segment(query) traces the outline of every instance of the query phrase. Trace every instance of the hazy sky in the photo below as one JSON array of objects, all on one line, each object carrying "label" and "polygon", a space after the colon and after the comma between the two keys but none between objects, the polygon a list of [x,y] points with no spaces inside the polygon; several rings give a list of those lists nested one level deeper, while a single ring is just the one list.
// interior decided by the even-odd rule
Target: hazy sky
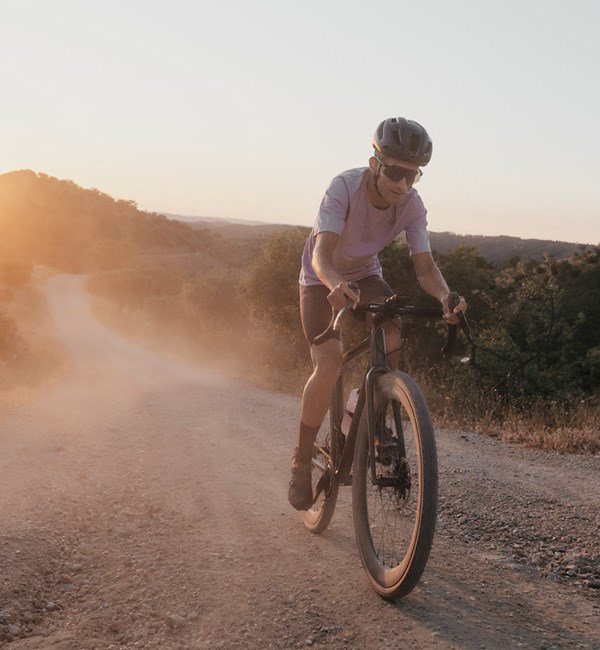
[{"label": "hazy sky", "polygon": [[133,200],[144,210],[312,225],[324,188],[340,170],[365,165],[371,153],[371,136],[377,124],[387,116],[403,116],[422,122],[434,140],[434,156],[417,188],[429,210],[429,229],[468,234],[500,234],[591,243],[600,243],[600,2],[594,0],[213,0],[2,0],[0,27],[1,110],[0,173],[27,168],[98,189],[120,199]]}]

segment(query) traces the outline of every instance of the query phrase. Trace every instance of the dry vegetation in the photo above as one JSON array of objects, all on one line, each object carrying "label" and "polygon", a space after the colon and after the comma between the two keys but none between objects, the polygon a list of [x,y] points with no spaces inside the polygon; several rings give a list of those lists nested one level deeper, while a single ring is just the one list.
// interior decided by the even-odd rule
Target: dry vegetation
[{"label": "dry vegetation", "polygon": [[[287,228],[262,237],[255,227],[246,242],[238,229],[230,237],[138,210],[133,202],[117,201],[97,190],[84,190],[72,183],[27,171],[0,175],[0,215],[4,236],[0,269],[0,359],[3,390],[15,385],[26,386],[61,369],[61,352],[44,338],[44,312],[29,281],[34,269],[45,268],[89,275],[88,286],[95,296],[98,315],[121,330],[189,358],[216,363],[260,385],[297,394],[309,371],[309,360],[299,325],[297,286],[298,262],[307,229]],[[598,389],[600,385],[600,254],[597,247],[581,247],[573,257],[524,263],[514,258],[502,265],[492,264],[475,249],[464,245],[438,254],[438,262],[450,284],[467,296],[472,324],[483,350],[478,353],[479,369],[455,362],[450,368],[440,362],[439,351],[444,334],[442,327],[406,324],[407,343],[402,354],[404,366],[422,382],[438,423],[469,427],[503,439],[564,451],[597,452],[600,448]],[[394,287],[415,287],[415,279],[405,246],[391,246],[381,255],[387,278]],[[427,298],[416,291],[415,300],[426,303]]]}]

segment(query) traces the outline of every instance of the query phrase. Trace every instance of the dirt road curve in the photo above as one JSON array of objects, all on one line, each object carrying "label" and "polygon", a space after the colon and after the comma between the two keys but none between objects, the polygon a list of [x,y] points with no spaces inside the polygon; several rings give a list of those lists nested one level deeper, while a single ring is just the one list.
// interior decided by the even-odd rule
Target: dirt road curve
[{"label": "dirt road curve", "polygon": [[439,531],[423,582],[409,597],[394,606],[381,600],[368,587],[355,549],[348,492],[342,495],[331,528],[320,537],[309,534],[286,502],[289,459],[299,402],[295,398],[259,390],[143,348],[93,320],[81,277],[53,276],[43,282],[56,333],[72,355],[68,374],[25,404],[5,408],[0,415],[0,645],[16,649],[217,648],[518,648],[600,648],[599,553],[600,457],[573,458],[521,449],[467,433],[439,432],[442,504]]}]

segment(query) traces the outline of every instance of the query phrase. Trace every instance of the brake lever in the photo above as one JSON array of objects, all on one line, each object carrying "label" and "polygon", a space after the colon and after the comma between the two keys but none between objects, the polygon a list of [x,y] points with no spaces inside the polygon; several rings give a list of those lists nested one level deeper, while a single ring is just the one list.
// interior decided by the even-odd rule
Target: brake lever
[{"label": "brake lever", "polygon": [[[456,324],[448,324],[448,333],[446,342],[442,348],[441,352],[444,357],[450,357],[456,344],[458,328]],[[451,292],[448,297],[448,307],[451,312],[460,302],[460,296],[455,292]],[[459,321],[461,313],[463,312],[459,312]]]}]

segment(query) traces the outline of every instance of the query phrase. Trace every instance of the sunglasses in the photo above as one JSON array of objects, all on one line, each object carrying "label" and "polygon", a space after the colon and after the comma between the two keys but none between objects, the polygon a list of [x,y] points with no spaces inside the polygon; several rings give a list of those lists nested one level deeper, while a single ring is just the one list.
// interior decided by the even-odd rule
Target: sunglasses
[{"label": "sunglasses", "polygon": [[415,170],[395,165],[390,165],[385,163],[376,155],[374,155],[375,159],[383,166],[383,174],[389,179],[394,182],[398,182],[405,178],[407,184],[411,185],[419,181],[423,174],[421,170]]}]

